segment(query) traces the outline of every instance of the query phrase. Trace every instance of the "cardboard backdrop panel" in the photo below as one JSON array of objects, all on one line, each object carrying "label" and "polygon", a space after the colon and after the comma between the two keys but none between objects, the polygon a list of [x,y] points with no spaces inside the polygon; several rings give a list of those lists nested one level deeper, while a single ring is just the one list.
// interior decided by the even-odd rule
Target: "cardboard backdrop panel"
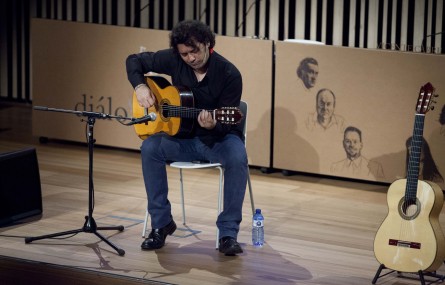
[{"label": "cardboard backdrop panel", "polygon": [[270,157],[271,153],[271,120],[272,98],[272,63],[273,45],[272,41],[251,39],[232,37],[218,37],[216,39],[216,50],[236,65],[240,71],[243,77],[243,98],[248,104],[247,137],[247,147],[249,162],[250,165],[265,167],[271,167]]},{"label": "cardboard backdrop panel", "polygon": [[[133,90],[127,79],[125,61],[128,55],[144,50],[153,51],[169,47],[168,31],[153,30],[41,19],[33,19],[31,29],[33,84],[33,105],[68,110],[100,112],[112,115],[132,117],[132,98]],[[272,67],[272,41],[267,41],[217,36],[215,49],[234,63],[241,71],[244,83],[243,98],[249,105],[247,146],[250,164],[266,167],[270,166]],[[75,115],[55,112],[33,111],[33,135],[52,138],[85,142],[86,134],[85,122]],[[124,148],[139,149],[141,141],[131,126],[125,126],[113,119],[99,120],[95,123],[94,132],[97,144]]]},{"label": "cardboard backdrop panel", "polygon": [[[445,82],[442,77],[445,71],[445,57],[435,55],[358,49],[292,43],[276,42],[276,63],[274,147],[274,167],[283,169],[376,181],[389,182],[405,177],[406,155],[406,141],[413,134],[415,113],[420,87],[430,82],[439,94],[445,90]],[[432,177],[427,171],[436,165],[442,177],[445,175],[445,139],[444,114],[445,96],[439,96],[434,110],[427,112],[424,125],[424,137],[432,157],[425,150],[424,171],[425,176]],[[351,125],[362,132],[361,143],[353,146],[365,159],[353,169],[348,169],[349,165],[345,164],[346,149],[343,144],[344,130]],[[306,58],[315,58],[318,64],[318,76],[314,87],[306,88],[296,71],[300,63]],[[335,95],[335,104],[329,108],[320,108],[317,114],[317,92],[325,88],[331,90]],[[334,114],[333,120],[329,127],[323,128],[317,119],[319,113],[329,117],[330,112]],[[444,189],[443,181],[439,175],[433,175],[437,183]]]}]

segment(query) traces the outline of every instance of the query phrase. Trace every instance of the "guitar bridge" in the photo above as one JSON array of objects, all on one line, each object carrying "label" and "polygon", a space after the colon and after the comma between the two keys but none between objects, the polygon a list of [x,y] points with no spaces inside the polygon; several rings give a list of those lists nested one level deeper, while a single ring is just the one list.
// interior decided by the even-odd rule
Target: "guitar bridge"
[{"label": "guitar bridge", "polygon": [[420,249],[421,247],[421,243],[406,241],[394,239],[389,239],[389,240],[388,244],[391,246],[405,247],[407,248]]}]

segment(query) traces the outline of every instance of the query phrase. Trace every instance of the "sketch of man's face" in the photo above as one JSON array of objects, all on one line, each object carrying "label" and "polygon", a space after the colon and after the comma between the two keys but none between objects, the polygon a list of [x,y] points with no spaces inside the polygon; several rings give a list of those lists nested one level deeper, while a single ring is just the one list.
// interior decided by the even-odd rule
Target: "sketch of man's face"
[{"label": "sketch of man's face", "polygon": [[361,148],[362,150],[363,145],[361,141],[360,136],[356,131],[347,131],[344,136],[343,145],[346,152],[348,158],[352,160],[357,158],[360,157],[361,153]]},{"label": "sketch of man's face", "polygon": [[318,94],[317,99],[317,103],[316,107],[318,120],[319,122],[323,121],[325,122],[330,120],[334,112],[335,106],[335,99],[333,94],[328,90],[323,90]]},{"label": "sketch of man's face", "polygon": [[305,88],[309,89],[314,87],[315,86],[319,71],[318,62],[315,58],[309,57],[303,59],[300,63],[298,68],[297,69],[297,75],[302,81],[305,87]]},{"label": "sketch of man's face", "polygon": [[311,88],[315,86],[319,71],[318,64],[308,63],[304,69],[302,70],[302,74],[301,78],[306,88],[310,89]]}]

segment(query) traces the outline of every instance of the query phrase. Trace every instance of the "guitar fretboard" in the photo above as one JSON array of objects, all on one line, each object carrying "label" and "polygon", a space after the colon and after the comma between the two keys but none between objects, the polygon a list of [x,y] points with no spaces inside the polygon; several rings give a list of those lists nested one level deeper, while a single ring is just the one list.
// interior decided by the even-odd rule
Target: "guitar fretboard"
[{"label": "guitar fretboard", "polygon": [[[162,112],[164,116],[169,117],[194,118],[196,118],[203,109],[179,106],[167,105],[163,105],[162,108]],[[213,115],[213,110],[206,110],[209,112]]]},{"label": "guitar fretboard", "polygon": [[409,148],[409,157],[407,169],[407,182],[405,194],[405,200],[415,200],[417,194],[417,190],[419,173],[419,168],[422,149],[423,139],[423,134],[424,122],[425,114],[416,114],[415,118],[413,136]]}]

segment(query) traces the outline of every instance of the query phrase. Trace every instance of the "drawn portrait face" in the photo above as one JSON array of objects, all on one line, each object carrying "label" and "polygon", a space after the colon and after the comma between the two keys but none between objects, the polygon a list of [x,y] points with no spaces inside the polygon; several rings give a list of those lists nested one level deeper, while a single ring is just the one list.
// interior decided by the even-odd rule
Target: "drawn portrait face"
[{"label": "drawn portrait face", "polygon": [[304,84],[308,89],[313,87],[315,86],[318,74],[318,65],[313,64],[309,63],[307,66],[307,69],[303,71],[302,75],[302,79]]},{"label": "drawn portrait face", "polygon": [[356,131],[345,131],[343,143],[343,146],[349,159],[355,159],[361,156],[361,150],[363,146],[360,134]]},{"label": "drawn portrait face", "polygon": [[297,70],[297,74],[298,76],[302,81],[304,85],[307,89],[313,88],[315,86],[319,72],[318,62],[313,58],[306,58],[301,61],[299,66]]},{"label": "drawn portrait face", "polygon": [[316,106],[317,116],[319,121],[329,121],[334,113],[335,105],[335,98],[333,94],[330,90],[324,89],[318,93]]}]

